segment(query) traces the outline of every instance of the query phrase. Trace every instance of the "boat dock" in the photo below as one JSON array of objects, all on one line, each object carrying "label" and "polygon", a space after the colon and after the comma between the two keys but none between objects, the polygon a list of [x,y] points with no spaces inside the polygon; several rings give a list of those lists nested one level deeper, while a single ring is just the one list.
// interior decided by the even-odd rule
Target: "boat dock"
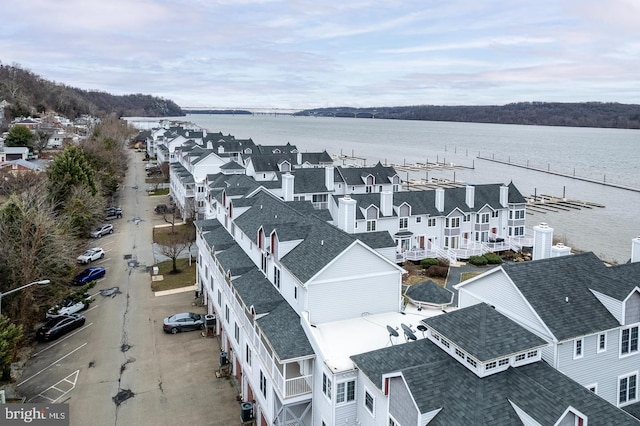
[{"label": "boat dock", "polygon": [[553,175],[569,178],[586,182],[593,183],[615,188],[637,192],[640,192],[640,188],[606,181],[606,174],[602,180],[578,176],[575,175],[575,171],[571,174],[560,172],[550,170],[550,166],[546,169],[530,166],[528,164],[520,164],[509,161],[498,160],[494,158],[485,157],[478,155],[476,158],[487,161],[523,168],[529,170],[536,171]]},{"label": "boat dock", "polygon": [[527,214],[533,214],[537,213],[544,214],[548,212],[557,212],[599,208],[605,208],[605,205],[588,201],[567,199],[567,198],[541,194],[543,195],[533,195],[525,198],[527,201]]}]

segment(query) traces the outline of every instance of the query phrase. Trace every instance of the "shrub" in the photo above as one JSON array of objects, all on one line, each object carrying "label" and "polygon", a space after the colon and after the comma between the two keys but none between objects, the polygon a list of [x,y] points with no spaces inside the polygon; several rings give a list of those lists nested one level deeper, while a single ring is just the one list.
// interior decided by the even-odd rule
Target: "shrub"
[{"label": "shrub", "polygon": [[438,258],[438,265],[440,266],[447,267],[447,269],[450,265],[450,263],[448,259],[446,258]]},{"label": "shrub", "polygon": [[449,268],[444,266],[437,265],[433,265],[428,268],[425,272],[427,276],[435,278],[445,278],[447,277]]},{"label": "shrub", "polygon": [[420,265],[425,269],[427,269],[432,266],[439,265],[439,263],[438,259],[432,258],[427,258],[420,261]]},{"label": "shrub", "polygon": [[484,254],[488,264],[497,265],[501,264],[503,261],[501,257],[498,254],[492,252]]},{"label": "shrub", "polygon": [[469,263],[476,266],[485,266],[488,262],[486,257],[484,256],[471,256],[469,259]]}]

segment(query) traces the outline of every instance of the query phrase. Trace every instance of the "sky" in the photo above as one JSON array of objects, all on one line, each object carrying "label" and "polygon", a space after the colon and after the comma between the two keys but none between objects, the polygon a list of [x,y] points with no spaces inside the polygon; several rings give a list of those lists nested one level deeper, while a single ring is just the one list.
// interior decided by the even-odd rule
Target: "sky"
[{"label": "sky", "polygon": [[501,105],[514,102],[614,102],[640,104],[640,0],[437,0],[339,0],[48,0],[4,1],[0,9],[0,62],[5,65],[18,65],[46,79],[86,90],[97,90],[117,95],[141,93],[172,100],[182,107],[257,108],[301,109],[344,106],[365,107],[420,105]]}]

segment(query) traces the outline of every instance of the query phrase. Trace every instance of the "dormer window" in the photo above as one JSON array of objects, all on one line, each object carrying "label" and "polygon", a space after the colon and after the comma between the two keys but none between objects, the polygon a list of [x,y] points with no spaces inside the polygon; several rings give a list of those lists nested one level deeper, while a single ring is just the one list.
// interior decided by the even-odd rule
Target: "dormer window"
[{"label": "dormer window", "polygon": [[366,193],[370,193],[373,192],[373,186],[375,183],[375,179],[373,176],[369,175],[368,175],[365,180],[365,187]]},{"label": "dormer window", "polygon": [[377,221],[378,217],[378,210],[375,206],[371,206],[367,209],[366,213],[367,227],[367,232],[371,232],[376,230]]}]

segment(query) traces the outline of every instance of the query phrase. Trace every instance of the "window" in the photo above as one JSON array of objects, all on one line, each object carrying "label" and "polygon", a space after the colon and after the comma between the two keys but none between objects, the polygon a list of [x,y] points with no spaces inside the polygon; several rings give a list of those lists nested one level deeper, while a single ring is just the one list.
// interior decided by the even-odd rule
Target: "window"
[{"label": "window", "polygon": [[496,368],[497,364],[496,360],[491,362],[487,363],[485,367],[486,370],[490,370],[491,369]]},{"label": "window", "polygon": [[252,361],[252,353],[251,349],[248,344],[246,344],[245,358],[247,366],[251,367]]},{"label": "window", "polygon": [[457,354],[460,358],[464,359],[465,358],[465,354],[460,350],[457,347],[455,350],[456,356]]},{"label": "window", "polygon": [[367,230],[368,232],[375,231],[376,229],[376,221],[374,220],[368,220],[367,223]]},{"label": "window", "polygon": [[374,399],[372,395],[367,391],[365,389],[365,395],[364,404],[368,411],[373,414],[374,410]]},{"label": "window", "polygon": [[355,399],[355,381],[350,381],[337,384],[336,397],[336,402],[339,403],[354,401]]},{"label": "window", "polygon": [[445,225],[446,228],[459,228],[460,226],[460,218],[458,217],[455,217],[451,218],[446,218]]},{"label": "window", "polygon": [[229,321],[230,312],[229,310],[229,306],[225,304],[225,319],[228,324]]},{"label": "window", "polygon": [[583,339],[576,339],[574,342],[574,359],[581,358],[583,355]]},{"label": "window", "polygon": [[508,365],[509,363],[509,359],[507,358],[503,359],[502,359],[498,361],[498,365],[501,366]]},{"label": "window", "polygon": [[274,284],[276,287],[276,288],[280,289],[280,270],[278,267],[274,266]]},{"label": "window", "polygon": [[477,361],[472,358],[468,356],[466,358],[467,363],[473,366],[473,367],[477,367]]},{"label": "window", "polygon": [[404,217],[399,219],[399,229],[407,229],[408,227],[408,218],[406,217]]},{"label": "window", "polygon": [[621,330],[621,355],[631,354],[638,351],[638,326],[627,328]]},{"label": "window", "polygon": [[221,303],[221,292],[218,288],[217,293],[217,303],[220,307],[222,306]]},{"label": "window", "polygon": [[296,285],[294,288],[294,299],[297,300],[298,296],[298,289]]},{"label": "window", "polygon": [[450,348],[450,344],[446,339],[443,338],[442,337],[441,342],[445,347]]},{"label": "window", "polygon": [[388,426],[399,426],[390,416]]},{"label": "window", "polygon": [[237,343],[239,343],[240,339],[240,330],[238,325],[235,321],[234,323],[234,336]]},{"label": "window", "polygon": [[489,213],[481,213],[483,214],[478,214],[476,217],[476,223],[482,223],[484,224],[489,223]]},{"label": "window", "polygon": [[491,216],[493,218],[495,218],[499,217],[499,213],[496,209],[496,211],[492,211]]},{"label": "window", "polygon": [[322,390],[326,397],[327,396],[330,400],[331,398],[331,390],[332,384],[331,379],[329,379],[325,373],[323,373],[322,386]]},{"label": "window", "polygon": [[592,384],[585,386],[588,390],[596,394],[597,394],[597,382],[596,384]]},{"label": "window", "polygon": [[619,398],[618,403],[621,404],[630,402],[634,402],[637,398],[637,373],[627,376],[619,378]]},{"label": "window", "polygon": [[415,218],[416,222],[417,223],[421,223],[421,221],[422,217],[419,216]]},{"label": "window", "polygon": [[435,227],[436,225],[436,219],[434,218],[429,218],[428,221],[428,227]]},{"label": "window", "polygon": [[538,355],[538,351],[537,350],[535,351],[531,351],[527,353],[527,358],[532,358],[537,356]]},{"label": "window", "polygon": [[606,333],[603,333],[598,335],[598,346],[597,351],[598,353],[606,351]]},{"label": "window", "polygon": [[261,370],[260,373],[260,390],[265,398],[266,398],[267,390],[267,385],[266,378],[263,372]]},{"label": "window", "polygon": [[520,354],[518,355],[517,355],[515,359],[516,361],[516,362],[525,360],[525,356],[527,355],[523,354]]}]

